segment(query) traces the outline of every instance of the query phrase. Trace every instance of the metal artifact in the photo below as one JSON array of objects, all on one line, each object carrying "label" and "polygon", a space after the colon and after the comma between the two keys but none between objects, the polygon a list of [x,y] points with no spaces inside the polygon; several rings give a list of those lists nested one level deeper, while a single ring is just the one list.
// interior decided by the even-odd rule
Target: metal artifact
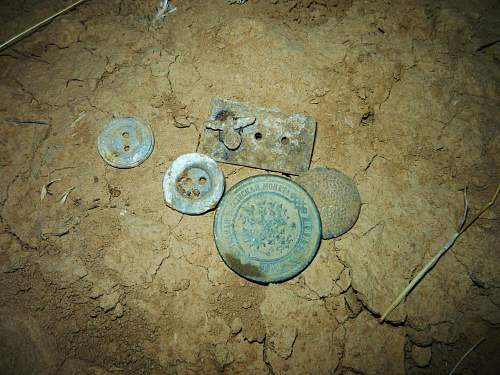
[{"label": "metal artifact", "polygon": [[250,280],[260,283],[274,283],[291,279],[305,269],[313,259],[319,247],[321,239],[321,223],[319,213],[313,200],[302,187],[288,179],[273,175],[261,175],[248,178],[240,182],[227,192],[216,211],[214,222],[214,237],[219,252],[224,261],[233,271]]},{"label": "metal artifact", "polygon": [[319,167],[314,168],[300,176],[295,181],[301,186],[311,195],[315,202],[321,215],[322,227],[322,235],[324,239],[328,239],[340,236],[353,227],[359,215],[361,204],[361,197],[352,179],[343,173],[333,168]]},{"label": "metal artifact", "polygon": [[172,164],[166,172],[163,181],[164,198],[167,205],[172,208],[180,212],[194,215],[203,213],[215,208],[222,196],[225,187],[224,176],[217,164],[214,160],[205,155],[194,153],[189,153],[178,157]]},{"label": "metal artifact", "polygon": [[105,161],[112,166],[118,168],[132,168],[138,166],[148,158],[152,152],[154,147],[154,135],[149,125],[133,117],[121,117],[113,119],[106,124],[99,135],[97,141],[98,152]]},{"label": "metal artifact", "polygon": [[247,105],[231,100],[217,98],[213,100],[208,120],[205,124],[200,150],[217,161],[227,163],[286,173],[296,175],[303,173],[309,169],[310,162],[315,138],[316,122],[312,117],[299,114],[285,114],[279,111]]}]

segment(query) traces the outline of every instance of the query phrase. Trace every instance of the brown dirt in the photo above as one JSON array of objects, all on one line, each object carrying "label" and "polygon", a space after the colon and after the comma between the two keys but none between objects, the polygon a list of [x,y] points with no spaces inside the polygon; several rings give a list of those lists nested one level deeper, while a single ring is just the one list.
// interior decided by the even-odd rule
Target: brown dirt
[{"label": "brown dirt", "polygon": [[[499,181],[500,161],[500,42],[500,9],[497,1],[330,1],[250,0],[246,5],[228,5],[226,1],[177,0],[177,12],[169,14],[158,31],[148,30],[154,1],[88,1],[0,55],[0,374],[183,374],[202,373],[259,374],[416,374],[447,373],[465,351],[483,336],[487,340],[462,363],[461,374],[495,373],[500,364],[498,355],[500,316],[499,204],[487,213],[458,242],[383,326],[376,319],[403,287],[452,233],[462,210],[461,188],[468,185],[473,213],[489,199]],[[232,273],[218,255],[212,237],[213,212],[199,217],[184,216],[164,206],[161,183],[164,171],[177,156],[197,149],[201,127],[213,96],[229,97],[258,105],[311,114],[319,122],[312,164],[333,167],[354,176],[364,201],[359,219],[353,230],[338,240],[324,241],[316,259],[302,275],[284,284],[265,286],[253,284]],[[113,115],[133,115],[148,121],[156,134],[156,147],[150,159],[132,170],[118,170],[106,165],[96,152],[96,137],[102,124]],[[62,8],[67,1],[0,2],[1,40]],[[223,166],[229,187],[244,178],[261,172],[244,167]],[[50,125],[12,125],[5,118],[50,120]],[[50,185],[48,197],[40,202],[40,187],[56,177],[62,180]],[[64,207],[57,200],[74,185]]]}]

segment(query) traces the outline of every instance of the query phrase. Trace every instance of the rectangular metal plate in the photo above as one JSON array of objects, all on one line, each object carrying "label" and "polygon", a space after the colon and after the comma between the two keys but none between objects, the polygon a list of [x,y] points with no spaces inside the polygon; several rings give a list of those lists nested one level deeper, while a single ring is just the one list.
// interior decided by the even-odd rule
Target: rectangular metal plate
[{"label": "rectangular metal plate", "polygon": [[[285,114],[276,110],[256,107],[240,103],[236,101],[214,98],[208,120],[204,128],[199,152],[206,154],[216,161],[297,175],[303,173],[309,169],[315,139],[316,123],[312,117],[295,113],[291,114]],[[231,116],[235,118],[255,118],[255,122],[234,130],[229,130],[221,123]],[[235,148],[226,146],[224,135],[230,131],[241,138],[241,144]],[[220,123],[219,129],[215,130],[217,123]]]}]

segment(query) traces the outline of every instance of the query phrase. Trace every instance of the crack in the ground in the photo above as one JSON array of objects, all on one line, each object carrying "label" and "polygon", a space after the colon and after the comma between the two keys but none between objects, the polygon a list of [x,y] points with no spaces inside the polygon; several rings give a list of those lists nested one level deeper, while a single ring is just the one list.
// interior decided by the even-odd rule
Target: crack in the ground
[{"label": "crack in the ground", "polygon": [[10,182],[9,181],[5,190],[5,199],[0,203],[0,207],[2,214],[5,205],[9,199],[10,193],[10,189],[20,176],[20,174],[17,174]]},{"label": "crack in the ground", "polygon": [[490,42],[485,44],[476,49],[476,52],[482,52],[484,50],[494,46],[495,45],[500,42],[500,39]]},{"label": "crack in the ground", "polygon": [[33,251],[37,250],[37,247],[31,245],[20,238],[18,234],[13,231],[10,225],[5,218],[1,215],[0,216],[0,221],[5,229],[5,233],[9,235],[20,245],[23,250],[29,251]]},{"label": "crack in the ground", "polygon": [[354,174],[353,179],[354,183],[357,183],[358,176],[361,174],[366,174],[368,171],[372,166],[372,165],[378,157],[379,158],[385,159],[385,158],[377,153],[375,153],[370,159],[366,165],[365,167],[358,171]]},{"label": "crack in the ground", "polygon": [[28,90],[22,82],[16,77],[15,79],[14,77],[14,82],[18,85],[21,91],[25,96],[29,97],[31,102],[35,102],[37,105],[42,106],[46,106],[53,109],[54,108],[58,109],[63,108],[66,104],[63,105],[55,104],[43,101],[36,96],[35,94]]},{"label": "crack in the ground", "polygon": [[364,237],[371,233],[371,232],[380,226],[382,226],[382,231],[385,227],[385,221],[380,221],[372,226],[367,230],[360,235],[352,235],[356,237],[357,240]]},{"label": "crack in the ground", "polygon": [[14,80],[19,87],[23,94],[29,97],[31,99],[32,103],[33,101],[40,105],[42,102],[32,93],[25,88],[23,83],[16,77]]},{"label": "crack in the ground", "polygon": [[264,338],[262,344],[262,359],[265,365],[267,366],[269,375],[274,375],[275,373],[271,363],[270,362],[267,357],[268,344],[267,341],[267,332],[264,336]]},{"label": "crack in the ground", "polygon": [[153,284],[159,271],[163,264],[165,260],[169,258],[170,255],[169,255],[161,258],[161,260],[156,266],[155,270],[150,274],[151,280],[151,281],[146,284]]},{"label": "crack in the ground", "polygon": [[342,366],[340,369],[340,373],[344,373],[345,371],[349,371],[349,372],[354,374],[357,375],[365,375],[365,373],[360,370],[350,367],[346,366]]},{"label": "crack in the ground", "polygon": [[170,91],[170,94],[175,96],[175,93],[173,87],[173,83],[172,83],[170,75],[171,75],[171,68],[177,61],[180,56],[180,54],[176,54],[174,57],[174,61],[170,62],[167,68],[167,72],[166,76],[168,83]]},{"label": "crack in the ground", "polygon": [[40,57],[33,54],[28,54],[15,49],[11,47],[10,50],[19,55],[20,56],[16,56],[12,54],[8,53],[4,54],[0,54],[0,57],[7,57],[22,61],[31,60],[42,63],[50,65],[50,62],[46,60],[41,59]]},{"label": "crack in the ground", "polygon": [[187,257],[183,254],[182,256],[177,259],[182,260],[191,265],[198,268],[205,270],[205,275],[207,279],[211,286],[218,286],[210,279],[209,274],[209,267],[207,266],[200,265],[191,261],[187,259]]},{"label": "crack in the ground", "polygon": [[290,347],[290,351],[288,355],[284,358],[286,360],[292,357],[294,350],[294,346],[296,342],[298,335],[298,330],[296,329],[295,331],[293,340]]}]

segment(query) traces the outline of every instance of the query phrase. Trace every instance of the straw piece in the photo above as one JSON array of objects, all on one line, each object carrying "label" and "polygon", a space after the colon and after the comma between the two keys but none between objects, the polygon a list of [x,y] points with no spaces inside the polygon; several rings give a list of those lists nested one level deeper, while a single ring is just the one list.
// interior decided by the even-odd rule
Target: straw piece
[{"label": "straw piece", "polygon": [[49,125],[49,121],[45,120],[28,120],[12,118],[5,118],[4,120],[7,122],[24,125],[22,124],[35,125]]},{"label": "straw piece", "polygon": [[48,23],[60,15],[74,8],[84,2],[89,0],[79,0],[60,11],[56,13],[36,24],[32,26],[20,33],[14,36],[0,45],[0,51],[4,50],[4,49],[22,39],[42,26]]},{"label": "straw piece", "polygon": [[474,350],[483,342],[487,339],[483,337],[466,352],[460,359],[449,373],[449,375],[452,375],[467,356]]},{"label": "straw piece", "polygon": [[72,187],[66,191],[62,196],[59,202],[59,203],[61,206],[64,205],[69,195],[75,188],[76,187]]},{"label": "straw piece", "polygon": [[423,278],[437,263],[442,256],[451,248],[461,234],[462,234],[488,209],[495,203],[500,191],[500,184],[497,188],[495,193],[489,202],[485,206],[470,222],[465,225],[465,221],[468,213],[468,203],[466,189],[464,191],[464,213],[457,227],[456,231],[444,245],[441,249],[424,267],[411,281],[408,285],[394,301],[391,305],[384,313],[379,320],[380,324],[384,322],[388,314],[390,314],[403,300]]},{"label": "straw piece", "polygon": [[61,181],[61,179],[59,178],[52,180],[48,182],[49,183],[43,185],[41,189],[41,196],[40,194],[41,201],[43,201],[48,193],[48,187],[52,184],[58,181]]},{"label": "straw piece", "polygon": [[83,113],[80,113],[79,117],[72,122],[70,126],[71,128],[73,127],[83,119],[87,114],[86,112],[81,112]]}]

